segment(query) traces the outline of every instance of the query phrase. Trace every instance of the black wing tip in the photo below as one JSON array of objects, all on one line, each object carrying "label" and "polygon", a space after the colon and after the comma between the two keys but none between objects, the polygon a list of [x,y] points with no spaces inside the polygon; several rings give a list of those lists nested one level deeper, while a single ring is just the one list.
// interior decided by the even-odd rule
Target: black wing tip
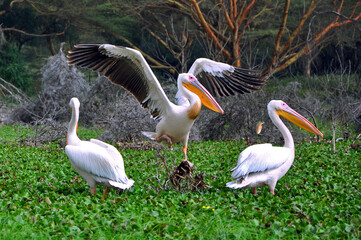
[{"label": "black wing tip", "polygon": [[233,68],[239,71],[246,72],[257,72],[255,73],[260,72],[260,70],[254,69],[247,69],[239,67],[235,67]]},{"label": "black wing tip", "polygon": [[242,75],[244,78],[244,79],[248,81],[248,84],[255,86],[263,86],[267,83],[268,79],[269,78],[266,78],[261,70],[253,69],[247,69],[236,67],[235,68],[235,72]]},{"label": "black wing tip", "polygon": [[[103,44],[75,44],[73,49],[69,50],[67,55],[66,56],[68,65],[79,65],[81,59],[79,58],[82,57],[95,52],[99,52],[98,51],[97,49]],[[88,68],[85,66],[80,66],[83,67]]]},{"label": "black wing tip", "polygon": [[102,45],[104,44],[76,44],[72,46],[74,47],[74,48],[70,50],[68,50],[69,55],[76,54],[79,52],[86,51],[90,51],[96,49],[97,49]]},{"label": "black wing tip", "polygon": [[77,48],[85,48],[94,47],[98,47],[104,44],[92,44],[86,43],[84,44],[75,44],[74,47]]}]

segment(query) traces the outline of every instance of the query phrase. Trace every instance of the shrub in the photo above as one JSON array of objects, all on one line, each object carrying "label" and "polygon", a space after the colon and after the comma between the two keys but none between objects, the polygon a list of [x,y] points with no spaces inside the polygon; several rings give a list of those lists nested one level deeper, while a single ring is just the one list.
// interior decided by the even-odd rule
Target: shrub
[{"label": "shrub", "polygon": [[70,115],[66,113],[69,113],[68,103],[72,97],[78,97],[82,101],[89,90],[89,85],[83,78],[83,74],[74,67],[68,66],[62,47],[57,55],[49,57],[42,69],[42,91],[38,99],[26,106],[21,106],[14,112],[13,117],[14,121],[19,121],[27,123],[40,124],[44,123],[44,121],[58,121],[62,122],[68,119]]},{"label": "shrub", "polygon": [[24,64],[20,57],[20,53],[17,48],[10,43],[4,42],[0,47],[0,77],[13,84],[20,89],[27,93],[31,93],[32,80],[27,74],[27,70],[24,66]]}]

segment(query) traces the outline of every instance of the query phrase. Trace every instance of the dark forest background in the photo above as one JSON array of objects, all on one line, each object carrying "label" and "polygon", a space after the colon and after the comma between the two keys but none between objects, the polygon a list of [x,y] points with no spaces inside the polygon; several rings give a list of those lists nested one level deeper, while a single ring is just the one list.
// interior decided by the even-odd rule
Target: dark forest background
[{"label": "dark forest background", "polygon": [[[218,99],[225,111],[224,116],[204,109],[191,133],[193,140],[216,139],[220,140],[245,138],[267,141],[280,139],[267,116],[266,105],[272,99],[281,99],[315,123],[325,135],[326,139],[348,138],[361,132],[361,23],[361,1],[346,0],[284,0],[280,1],[262,0],[208,0],[204,1],[186,0],[141,1],[89,0],[70,1],[20,0],[1,0],[0,5],[0,65],[1,109],[9,115],[1,117],[3,123],[29,124],[45,128],[42,140],[62,138],[69,118],[68,100],[75,95],[81,100],[81,124],[103,129],[103,139],[111,141],[134,141],[142,138],[140,130],[154,130],[156,121],[150,119],[146,110],[142,109],[132,96],[120,88],[112,85],[103,77],[85,70],[67,66],[65,54],[76,43],[108,43],[136,48],[142,52],[172,100],[176,90],[175,82],[178,73],[186,71],[197,57],[204,57],[241,67],[259,70],[268,82],[261,92]],[[261,136],[255,134],[255,126],[260,121],[266,122]],[[309,136],[293,127],[294,134],[299,140]]]}]

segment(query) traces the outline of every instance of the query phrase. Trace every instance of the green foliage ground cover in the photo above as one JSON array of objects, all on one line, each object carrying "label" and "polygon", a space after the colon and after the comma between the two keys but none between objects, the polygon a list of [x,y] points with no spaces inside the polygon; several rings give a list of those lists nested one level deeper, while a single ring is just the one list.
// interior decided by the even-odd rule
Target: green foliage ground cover
[{"label": "green foliage ground cover", "polygon": [[[361,218],[360,150],[350,149],[346,153],[345,148],[351,142],[337,142],[337,153],[330,152],[330,144],[325,142],[315,143],[304,143],[296,146],[296,160],[287,175],[278,182],[275,196],[271,195],[266,188],[259,189],[259,194],[254,196],[250,189],[234,190],[228,189],[224,186],[231,179],[229,170],[235,166],[239,152],[246,147],[244,142],[236,141],[219,142],[209,141],[200,143],[192,142],[189,147],[189,158],[196,165],[197,171],[203,173],[209,188],[203,190],[179,192],[171,189],[165,190],[163,184],[167,174],[159,158],[165,159],[170,167],[181,160],[181,146],[175,146],[175,151],[161,150],[151,150],[145,151],[126,149],[120,150],[124,158],[127,175],[136,182],[132,189],[121,194],[112,189],[105,200],[101,199],[103,187],[97,187],[97,196],[91,196],[89,187],[83,179],[79,183],[73,180],[77,174],[72,168],[61,145],[55,142],[49,143],[36,147],[13,141],[13,136],[2,135],[0,150],[0,209],[0,239],[140,239],[144,238],[151,239],[165,238],[170,239],[293,239],[297,238],[312,239],[337,238],[360,239],[359,229]],[[13,128],[20,134],[20,128]],[[85,135],[92,135],[85,131]]]},{"label": "green foliage ground cover", "polygon": [[21,58],[21,54],[19,50],[13,45],[9,43],[6,43],[0,46],[0,76],[7,81],[15,85],[15,86],[28,94],[34,94],[34,86],[32,86],[33,80],[29,75],[27,67],[24,60]]}]

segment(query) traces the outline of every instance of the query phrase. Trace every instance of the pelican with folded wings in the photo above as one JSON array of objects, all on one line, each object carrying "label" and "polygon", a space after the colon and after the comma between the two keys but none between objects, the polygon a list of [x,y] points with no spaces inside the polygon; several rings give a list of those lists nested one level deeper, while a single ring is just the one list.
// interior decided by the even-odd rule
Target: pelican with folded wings
[{"label": "pelican with folded wings", "polygon": [[324,137],[323,135],[313,124],[282,101],[278,100],[271,100],[267,107],[269,116],[276,127],[280,130],[285,142],[283,147],[272,146],[270,143],[252,145],[244,150],[240,153],[237,165],[233,170],[232,177],[237,180],[227,183],[227,187],[236,189],[241,188],[253,188],[253,194],[257,193],[256,187],[268,186],[271,193],[275,195],[274,191],[277,181],[285,175],[293,163],[295,156],[295,151],[294,142],[291,133],[282,121],[279,116],[283,117],[300,127],[313,134]]},{"label": "pelican with folded wings", "polygon": [[87,182],[91,189],[91,193],[95,195],[96,189],[96,185],[101,185],[106,186],[103,196],[105,200],[109,187],[121,189],[129,189],[134,183],[134,181],[128,178],[125,172],[123,158],[116,148],[111,145],[96,139],[90,139],[90,141],[83,141],[79,139],[76,132],[78,124],[80,101],[76,98],[72,98],[69,104],[72,110],[72,114],[68,129],[65,151],[69,159],[71,164],[74,168]]},{"label": "pelican with folded wings", "polygon": [[166,141],[170,144],[181,142],[183,145],[183,150],[185,161],[187,158],[187,146],[190,130],[201,109],[202,104],[212,110],[220,113],[224,113],[222,109],[213,96],[229,96],[238,93],[247,93],[253,90],[258,90],[265,84],[264,80],[260,79],[255,71],[237,68],[227,64],[217,62],[203,58],[197,59],[191,67],[188,73],[179,74],[177,81],[178,90],[177,97],[180,103],[178,105],[171,103],[163,90],[159,82],[141,53],[134,49],[106,44],[78,44],[73,50],[69,51],[68,58],[69,65],[75,65],[93,70],[104,74],[113,83],[121,86],[133,94],[142,106],[150,111],[152,117],[161,119],[156,128],[156,132],[141,132],[146,136],[154,140],[161,141]]}]

